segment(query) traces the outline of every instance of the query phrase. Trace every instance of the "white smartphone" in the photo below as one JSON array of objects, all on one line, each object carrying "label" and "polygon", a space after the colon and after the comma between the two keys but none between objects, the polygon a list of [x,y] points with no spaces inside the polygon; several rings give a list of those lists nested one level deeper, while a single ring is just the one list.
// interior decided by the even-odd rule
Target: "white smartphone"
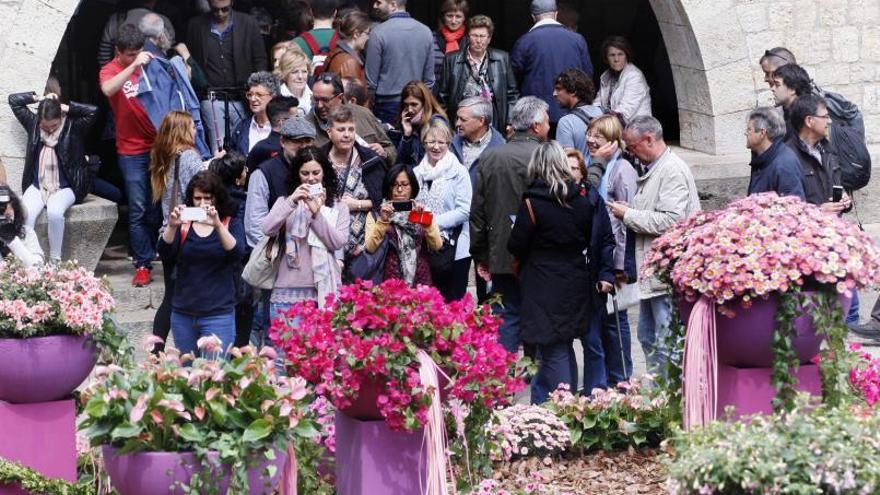
[{"label": "white smartphone", "polygon": [[308,190],[309,194],[311,197],[315,197],[322,193],[324,190],[323,186],[319,183],[320,184],[312,184],[308,185]]},{"label": "white smartphone", "polygon": [[181,214],[181,221],[203,221],[207,219],[207,213],[203,208],[199,207],[186,207]]}]

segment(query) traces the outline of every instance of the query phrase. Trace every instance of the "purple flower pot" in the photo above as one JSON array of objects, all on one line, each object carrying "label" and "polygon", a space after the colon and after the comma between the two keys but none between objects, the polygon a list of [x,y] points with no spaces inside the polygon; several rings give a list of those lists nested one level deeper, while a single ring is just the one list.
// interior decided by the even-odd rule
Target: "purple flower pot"
[{"label": "purple flower pot", "polygon": [[[184,495],[181,485],[188,485],[193,475],[201,471],[203,467],[192,452],[139,452],[117,456],[116,448],[105,445],[102,449],[104,462],[114,488],[122,495]],[[269,495],[274,493],[286,461],[286,453],[276,449],[276,459],[272,461],[263,460],[256,466],[248,470],[249,495]],[[211,452],[206,455],[210,463],[204,468],[211,469],[211,480],[216,483],[217,495],[224,495],[229,491],[230,477],[229,466],[212,466],[219,459],[219,453]],[[262,473],[271,464],[277,468],[275,473],[267,482]]]},{"label": "purple flower pot", "polygon": [[[716,312],[716,328],[718,359],[718,364],[742,368],[768,368],[772,366],[773,360],[772,345],[773,335],[777,327],[775,317],[778,305],[778,296],[772,293],[767,300],[759,299],[753,300],[752,306],[747,309],[741,307],[737,301],[730,305],[736,313],[733,319]],[[811,316],[808,310],[795,320],[794,324],[797,335],[793,342],[800,363],[805,364],[818,354],[824,336],[816,334]],[[678,302],[682,321],[687,324],[694,303],[679,297]],[[839,296],[845,315],[849,308],[852,299]],[[808,295],[815,293],[804,291]]]},{"label": "purple flower pot", "polygon": [[97,361],[97,348],[88,336],[78,336],[58,335],[23,339],[0,339],[0,400],[13,403],[28,403],[47,402],[65,398],[83,382],[89,374]]}]

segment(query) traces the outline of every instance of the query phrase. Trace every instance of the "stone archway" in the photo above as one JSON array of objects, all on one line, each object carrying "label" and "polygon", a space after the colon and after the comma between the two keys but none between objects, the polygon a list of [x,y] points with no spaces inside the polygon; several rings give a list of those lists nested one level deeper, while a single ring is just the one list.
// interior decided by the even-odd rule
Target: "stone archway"
[{"label": "stone archway", "polygon": [[748,111],[754,108],[762,79],[756,79],[756,62],[758,57],[751,53],[746,34],[741,25],[741,15],[754,5],[741,5],[732,0],[649,0],[659,23],[671,64],[678,101],[682,147],[713,154],[739,152],[743,151],[742,128]]}]

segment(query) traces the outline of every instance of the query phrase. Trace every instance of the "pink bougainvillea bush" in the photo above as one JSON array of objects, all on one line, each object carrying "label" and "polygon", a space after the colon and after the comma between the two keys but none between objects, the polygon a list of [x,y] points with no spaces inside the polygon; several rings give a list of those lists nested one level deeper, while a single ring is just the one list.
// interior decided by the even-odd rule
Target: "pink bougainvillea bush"
[{"label": "pink bougainvillea bush", "polygon": [[642,267],[642,276],[655,275],[671,281],[675,289],[692,301],[703,294],[718,303],[720,311],[731,312],[730,301],[738,300],[747,308],[756,297],[766,298],[771,292],[783,293],[811,281],[835,286],[839,294],[880,283],[880,251],[870,236],[851,223],[791,196],[780,197],[773,193],[763,193],[735,201],[724,209],[699,213],[679,223],[653,242]]},{"label": "pink bougainvillea bush", "polygon": [[856,362],[849,373],[849,379],[850,383],[858,395],[863,398],[868,405],[873,406],[880,402],[880,358],[875,358],[870,354],[861,350],[860,344],[851,344],[851,350],[857,355]]},{"label": "pink bougainvillea bush", "polygon": [[424,350],[449,377],[444,393],[465,403],[479,403],[487,408],[506,404],[513,394],[525,387],[524,381],[516,376],[517,355],[507,352],[497,341],[500,321],[485,307],[476,306],[468,295],[460,301],[446,303],[436,289],[424,286],[411,288],[401,281],[391,280],[376,286],[369,282],[360,282],[342,287],[338,296],[331,296],[323,309],[313,301],[298,303],[283,317],[273,322],[270,333],[273,342],[288,357],[290,375],[303,377],[314,385],[317,393],[326,397],[340,410],[349,407],[365,383],[377,383],[381,387],[375,402],[390,428],[397,430],[414,430],[426,424],[431,398],[430,391],[421,385],[417,353]]},{"label": "pink bougainvillea bush", "polygon": [[10,259],[0,261],[0,338],[25,338],[59,334],[74,335],[94,334],[101,331],[114,306],[107,281],[96,277],[90,272],[70,262],[57,265],[48,264],[34,267],[25,267],[16,261]]}]

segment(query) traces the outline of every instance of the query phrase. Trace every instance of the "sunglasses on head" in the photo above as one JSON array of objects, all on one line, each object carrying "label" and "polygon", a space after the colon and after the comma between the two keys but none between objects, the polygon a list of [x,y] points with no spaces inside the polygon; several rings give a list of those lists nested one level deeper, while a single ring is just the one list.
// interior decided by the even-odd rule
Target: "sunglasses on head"
[{"label": "sunglasses on head", "polygon": [[791,60],[790,60],[785,56],[779,53],[775,53],[770,51],[771,50],[766,50],[764,54],[764,57],[775,57],[780,59],[787,63],[791,63]]},{"label": "sunglasses on head", "polygon": [[219,7],[211,7],[211,12],[216,13],[226,13],[230,11],[231,9],[231,5],[227,5],[229,6]]}]

